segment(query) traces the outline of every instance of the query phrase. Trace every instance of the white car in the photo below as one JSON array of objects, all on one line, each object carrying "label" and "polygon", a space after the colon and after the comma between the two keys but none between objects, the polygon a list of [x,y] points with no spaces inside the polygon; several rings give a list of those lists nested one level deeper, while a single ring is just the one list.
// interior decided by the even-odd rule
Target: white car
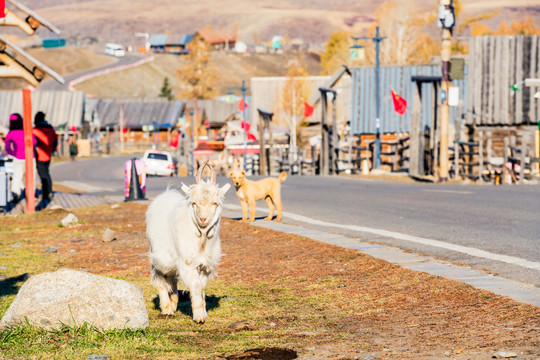
[{"label": "white car", "polygon": [[147,175],[167,176],[171,176],[176,175],[177,171],[175,162],[173,160],[171,153],[167,151],[155,150],[147,150],[141,160],[145,163],[145,171]]}]

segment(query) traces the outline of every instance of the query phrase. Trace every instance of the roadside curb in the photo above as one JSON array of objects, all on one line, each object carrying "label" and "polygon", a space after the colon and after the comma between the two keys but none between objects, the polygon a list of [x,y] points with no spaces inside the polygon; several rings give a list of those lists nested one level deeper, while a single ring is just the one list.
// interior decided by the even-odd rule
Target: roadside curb
[{"label": "roadside curb", "polygon": [[[499,295],[506,296],[517,301],[540,307],[540,289],[532,285],[507,279],[465,266],[460,266],[424,255],[404,251],[395,247],[363,241],[358,238],[354,238],[338,234],[305,228],[301,226],[286,223],[286,215],[281,222],[257,220],[250,225],[302,236],[326,243],[356,250],[367,255],[378,258],[411,270],[424,272],[434,275],[463,282],[476,288],[489,291]],[[235,207],[225,204],[222,216],[233,218],[241,218],[241,213]]]}]

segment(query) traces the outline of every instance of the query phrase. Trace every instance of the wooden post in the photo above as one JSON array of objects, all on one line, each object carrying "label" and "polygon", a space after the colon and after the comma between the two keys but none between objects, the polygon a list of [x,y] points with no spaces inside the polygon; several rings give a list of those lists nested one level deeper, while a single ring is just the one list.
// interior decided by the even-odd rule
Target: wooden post
[{"label": "wooden post", "polygon": [[483,180],[482,176],[483,172],[484,161],[483,150],[483,130],[479,131],[479,181],[482,182]]},{"label": "wooden post", "polygon": [[492,146],[492,131],[488,131],[486,135],[487,135],[486,146],[487,158],[488,168],[492,174],[496,174],[495,173],[492,167],[493,151]]},{"label": "wooden post", "polygon": [[[442,30],[442,42],[441,53],[442,71],[441,94],[441,113],[439,131],[440,141],[438,182],[444,182],[448,181],[448,158],[449,114],[448,93],[451,85],[449,73],[450,69],[451,42],[453,21],[446,22],[447,19],[440,19]],[[440,8],[451,12],[452,18],[453,16],[452,0],[440,0]]]},{"label": "wooden post", "polygon": [[509,140],[507,136],[505,136],[504,138],[504,142],[503,159],[504,157],[503,164],[503,172],[502,176],[504,176],[504,178],[502,182],[502,184],[506,184],[510,185],[512,182],[510,174],[511,170],[507,168],[508,158],[508,154]]},{"label": "wooden post", "polygon": [[332,108],[332,135],[331,148],[332,150],[330,156],[330,166],[333,174],[338,174],[337,164],[336,163],[339,157],[339,148],[338,144],[339,140],[338,133],[337,118],[337,114],[336,101],[337,93],[333,91]]},{"label": "wooden post", "polygon": [[424,175],[423,162],[424,164],[423,147],[423,132],[421,128],[421,82],[416,82],[414,97],[414,103],[412,113],[412,117],[410,135],[410,158],[409,175],[416,176]]},{"label": "wooden post", "polygon": [[525,175],[525,168],[526,152],[528,145],[528,137],[526,133],[523,133],[522,136],[521,143],[520,164],[520,177],[519,181],[522,185],[525,181],[524,177]]},{"label": "wooden post", "polygon": [[321,118],[321,135],[320,162],[320,175],[329,175],[329,167],[328,154],[329,150],[328,148],[329,144],[328,127],[326,122],[327,108],[327,95],[325,89],[320,88],[322,105]]},{"label": "wooden post", "polygon": [[24,134],[25,156],[25,170],[26,176],[25,183],[26,213],[31,214],[35,212],[35,195],[34,172],[33,164],[34,154],[32,135],[32,117],[31,94],[31,89],[22,89],[23,101],[23,124]]},{"label": "wooden post", "polygon": [[259,144],[259,158],[260,162],[259,169],[259,173],[262,175],[268,175],[268,174],[266,166],[266,155],[265,146],[264,133],[266,121],[264,121],[264,119],[263,115],[262,115],[259,110],[259,122],[258,126]]}]

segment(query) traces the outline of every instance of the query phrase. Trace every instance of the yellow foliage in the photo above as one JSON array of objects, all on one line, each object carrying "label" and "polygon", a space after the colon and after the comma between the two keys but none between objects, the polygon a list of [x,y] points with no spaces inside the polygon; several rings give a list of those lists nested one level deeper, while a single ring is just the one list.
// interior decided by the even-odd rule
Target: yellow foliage
[{"label": "yellow foliage", "polygon": [[[381,64],[415,64],[428,62],[431,56],[436,55],[440,52],[440,39],[434,39],[424,32],[424,29],[431,25],[435,24],[437,16],[436,12],[423,12],[406,2],[399,2],[394,0],[385,2],[378,7],[375,12],[376,22],[370,29],[369,34],[370,37],[375,36],[376,32],[375,29],[378,24],[380,27],[380,35],[387,38],[380,43],[381,58],[380,58]],[[371,40],[366,40],[367,47],[366,56],[369,63],[375,63],[375,46]]]},{"label": "yellow foliage", "polygon": [[344,31],[337,31],[331,35],[329,40],[325,46],[325,51],[321,57],[321,62],[323,69],[323,74],[328,75],[332,74],[338,70],[342,65],[346,65],[350,63],[350,48],[353,44],[351,33]]},{"label": "yellow foliage", "polygon": [[505,21],[501,22],[495,31],[491,30],[488,25],[473,23],[471,29],[471,36],[494,35],[540,35],[540,29],[537,28],[534,20],[532,17],[528,17],[518,21],[513,21],[510,27]]},{"label": "yellow foliage", "polygon": [[178,69],[176,73],[180,86],[178,98],[189,99],[211,99],[216,97],[217,93],[215,85],[218,74],[216,69],[211,61],[209,47],[202,38],[196,36],[190,43],[189,53],[186,64]]},{"label": "yellow foliage", "polygon": [[285,85],[282,89],[278,105],[279,111],[276,118],[277,122],[286,125],[292,125],[294,115],[296,118],[297,129],[300,127],[303,119],[304,109],[304,101],[309,101],[311,94],[311,87],[306,78],[308,76],[307,67],[303,65],[301,56],[297,56],[289,62],[288,69],[288,73]]}]

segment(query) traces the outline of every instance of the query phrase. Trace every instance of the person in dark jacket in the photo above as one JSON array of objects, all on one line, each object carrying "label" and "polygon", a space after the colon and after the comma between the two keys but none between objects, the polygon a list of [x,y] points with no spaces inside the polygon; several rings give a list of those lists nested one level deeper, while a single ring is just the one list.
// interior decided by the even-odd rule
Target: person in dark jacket
[{"label": "person in dark jacket", "polygon": [[42,185],[42,201],[50,201],[52,194],[53,194],[52,187],[53,182],[50,173],[50,165],[52,153],[56,150],[58,142],[57,134],[54,129],[45,119],[45,114],[41,111],[35,114],[33,134],[37,140],[37,169]]}]

